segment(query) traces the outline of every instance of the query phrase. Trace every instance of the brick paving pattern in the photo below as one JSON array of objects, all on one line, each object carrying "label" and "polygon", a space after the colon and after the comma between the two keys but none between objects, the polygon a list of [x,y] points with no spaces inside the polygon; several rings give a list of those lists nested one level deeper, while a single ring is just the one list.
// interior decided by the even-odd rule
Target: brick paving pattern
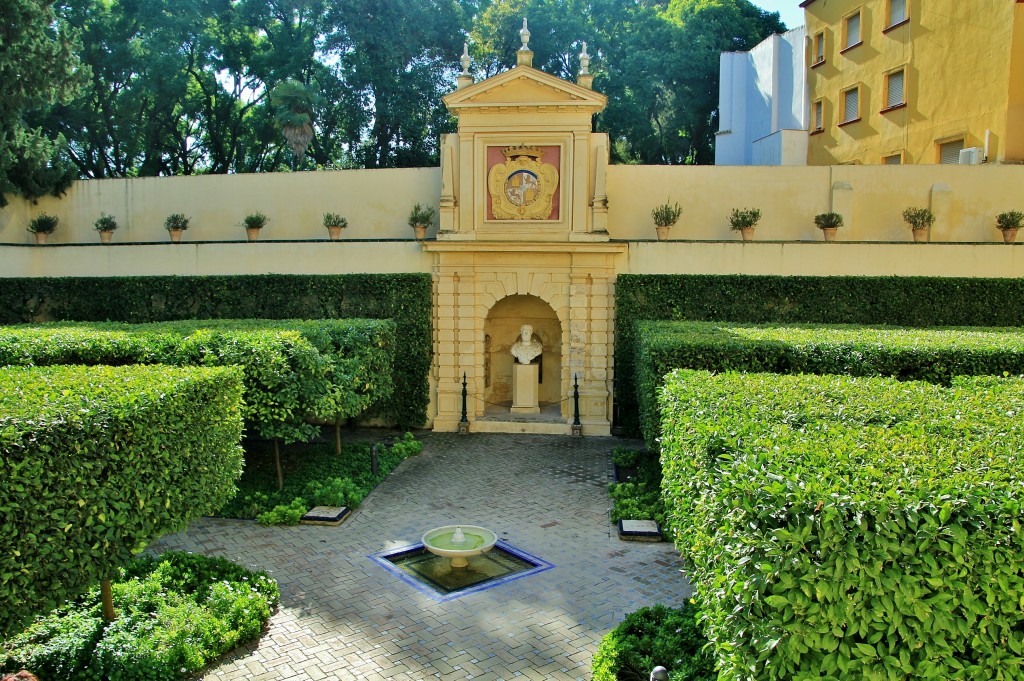
[{"label": "brick paving pattern", "polygon": [[[424,433],[424,453],[406,461],[368,497],[347,522],[338,527],[310,526],[263,528],[250,521],[204,519],[193,524],[188,531],[162,538],[154,550],[176,549],[223,556],[247,566],[270,571],[280,584],[282,603],[261,640],[239,650],[206,673],[205,679],[343,679],[411,681],[432,678],[492,681],[512,679],[589,680],[590,661],[602,636],[629,612],[654,602],[680,606],[690,594],[677,554],[668,543],[651,544],[619,541],[609,520],[610,449],[618,444],[640,444],[615,439],[533,435]],[[372,561],[368,555],[416,543],[427,528],[458,523],[484,525],[514,546],[555,564],[556,568],[442,603],[420,592]]]}]

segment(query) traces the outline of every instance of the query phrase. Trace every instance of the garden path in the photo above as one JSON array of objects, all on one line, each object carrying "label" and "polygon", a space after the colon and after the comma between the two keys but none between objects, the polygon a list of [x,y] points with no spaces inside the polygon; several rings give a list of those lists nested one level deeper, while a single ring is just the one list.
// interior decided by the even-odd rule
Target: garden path
[{"label": "garden path", "polygon": [[[281,609],[271,618],[268,632],[257,642],[235,652],[206,674],[205,679],[342,679],[414,681],[430,678],[494,681],[520,678],[571,681],[590,679],[590,662],[602,636],[634,609],[656,603],[680,606],[690,594],[677,553],[668,543],[620,542],[609,520],[610,449],[619,444],[639,446],[638,441],[536,435],[423,433],[424,451],[406,461],[367,498],[343,526],[261,527],[250,521],[201,519],[184,532],[162,538],[155,550],[178,549],[226,557],[246,566],[270,571],[279,582],[282,595]],[[441,603],[407,584],[369,558],[371,554],[416,543],[427,528],[456,523],[485,525],[513,546],[554,564],[555,568]]]}]

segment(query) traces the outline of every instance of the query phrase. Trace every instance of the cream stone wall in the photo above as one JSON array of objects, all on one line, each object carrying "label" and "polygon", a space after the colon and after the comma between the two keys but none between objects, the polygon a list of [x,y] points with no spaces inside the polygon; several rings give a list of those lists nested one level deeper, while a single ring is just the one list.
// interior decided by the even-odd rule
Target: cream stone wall
[{"label": "cream stone wall", "polygon": [[119,227],[112,238],[115,242],[160,242],[168,239],[163,220],[171,213],[183,213],[192,220],[183,238],[187,241],[213,241],[246,240],[241,223],[246,213],[261,212],[271,218],[259,240],[327,239],[321,216],[326,212],[338,213],[347,218],[350,226],[342,233],[345,239],[413,239],[406,219],[415,202],[437,207],[441,172],[436,168],[357,170],[92,180],[75,182],[63,198],[44,197],[35,205],[12,196],[10,205],[0,210],[0,243],[34,243],[33,235],[25,229],[31,218],[43,212],[61,219],[50,243],[91,243],[98,240],[92,224],[102,211],[116,217]]},{"label": "cream stone wall", "polygon": [[855,166],[781,167],[637,166],[621,165],[608,167],[608,229],[611,239],[635,240],[656,238],[650,210],[659,203],[678,202],[684,211],[669,238],[696,241],[740,239],[739,233],[729,230],[728,215],[733,208],[758,207],[764,215],[756,231],[756,240],[815,241],[823,239],[813,222],[814,215],[831,210],[842,213],[846,221],[837,238],[848,241],[910,241],[911,233],[900,215],[906,207],[931,207],[937,218],[931,232],[931,241],[972,242],[1002,242],[1002,234],[995,226],[995,215],[1008,210],[1024,210],[1024,166],[998,165],[966,166]]}]

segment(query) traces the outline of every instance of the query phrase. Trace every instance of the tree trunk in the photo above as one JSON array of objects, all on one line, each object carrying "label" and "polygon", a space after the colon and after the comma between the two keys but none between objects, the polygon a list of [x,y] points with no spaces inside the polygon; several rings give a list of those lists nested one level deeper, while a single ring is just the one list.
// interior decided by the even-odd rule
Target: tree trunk
[{"label": "tree trunk", "polygon": [[105,579],[101,581],[101,590],[102,612],[103,617],[106,622],[113,622],[116,618],[116,614],[114,608],[111,583],[109,579]]},{"label": "tree trunk", "polygon": [[274,448],[275,462],[278,481],[278,490],[283,491],[283,472],[281,463],[280,452],[279,439],[275,438],[274,441]]},{"label": "tree trunk", "polygon": [[341,455],[341,423],[342,419],[339,417],[337,417],[334,424],[335,428],[335,443],[336,455]]}]

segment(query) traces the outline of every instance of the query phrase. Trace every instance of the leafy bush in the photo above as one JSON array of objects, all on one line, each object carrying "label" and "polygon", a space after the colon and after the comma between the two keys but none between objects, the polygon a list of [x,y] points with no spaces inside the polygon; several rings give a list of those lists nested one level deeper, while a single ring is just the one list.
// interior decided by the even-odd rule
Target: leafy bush
[{"label": "leafy bush", "polygon": [[357,416],[391,393],[391,366],[394,356],[394,328],[391,322],[376,320],[190,320],[139,325],[107,323],[85,324],[64,323],[0,328],[0,364],[148,364],[157,362],[175,365],[237,365],[243,367],[245,379],[245,416],[247,429],[265,438],[280,438],[287,442],[311,439],[320,429],[306,420],[312,414],[336,419]]},{"label": "leafy bush", "polygon": [[616,447],[612,452],[611,457],[612,463],[619,467],[635,467],[638,463],[641,454],[641,450],[622,447]]},{"label": "leafy bush", "polygon": [[[710,275],[644,275],[624,274],[617,277],[615,287],[615,425],[627,435],[639,435],[634,359],[641,336],[636,322],[644,320],[695,320],[755,323],[797,323],[895,325],[913,327],[958,326],[1024,326],[1024,279],[985,278]],[[26,291],[22,295],[29,300],[32,294]]]},{"label": "leafy bush", "polygon": [[592,663],[592,681],[645,681],[655,666],[662,666],[669,670],[669,678],[673,681],[713,681],[717,680],[712,657],[706,649],[707,640],[699,628],[699,613],[691,603],[679,609],[671,609],[663,605],[642,608],[627,615],[624,621],[602,639]]},{"label": "leafy bush", "polygon": [[310,508],[309,504],[302,498],[297,498],[287,505],[277,505],[272,510],[259,514],[256,518],[259,525],[298,525],[303,515],[307,513]]},{"label": "leafy bush", "polygon": [[838,228],[844,226],[844,217],[839,213],[829,211],[831,212],[822,213],[815,216],[814,221],[815,225],[821,229],[825,229]]},{"label": "leafy bush", "polygon": [[665,203],[655,207],[651,213],[652,217],[657,227],[671,227],[677,222],[682,213],[682,209],[678,203],[672,204]]},{"label": "leafy bush", "polygon": [[196,319],[343,319],[347,318],[392,319],[396,325],[395,346],[403,349],[393,360],[391,396],[372,407],[370,414],[406,429],[424,424],[429,397],[428,375],[432,356],[431,315],[432,286],[430,274],[352,274],[344,275],[288,275],[112,277],[6,278],[0,290],[0,324],[54,321],[116,321],[133,323]]},{"label": "leafy bush", "polygon": [[750,208],[748,209],[733,209],[729,215],[730,227],[733,231],[755,227],[761,219],[762,214],[760,210],[756,208]]},{"label": "leafy bush", "polygon": [[[247,449],[245,469],[238,483],[238,492],[217,513],[224,517],[255,519],[280,507],[290,508],[296,499],[302,499],[305,506],[299,517],[316,505],[342,505],[355,509],[370,491],[393,471],[405,458],[419,453],[423,445],[407,432],[405,437],[390,447],[378,445],[378,475],[374,476],[371,469],[371,446],[367,443],[344,443],[341,455],[337,455],[331,445],[293,445],[289,452],[293,451],[300,455],[282,457],[285,484],[283,490],[278,491],[275,464],[272,449],[267,443],[250,442]],[[345,504],[324,503],[315,499],[316,493],[331,485],[330,480],[343,480],[339,487],[345,491]],[[290,519],[290,514],[280,511],[264,517],[264,525],[273,518]]]},{"label": "leafy bush", "polygon": [[1024,333],[1014,329],[887,329],[841,326],[794,325],[790,326],[747,326],[738,324],[695,322],[648,322],[640,325],[641,341],[637,346],[637,398],[642,434],[650,447],[656,446],[659,417],[656,397],[665,374],[676,368],[784,373],[844,374],[866,376],[881,375],[948,385],[955,375],[1024,375]]},{"label": "leafy bush", "polygon": [[116,220],[113,216],[102,212],[101,215],[94,221],[94,230],[101,232],[110,232],[115,231],[118,227]]},{"label": "leafy bush", "polygon": [[99,592],[95,589],[83,597],[38,620],[23,633],[0,644],[0,672],[28,668],[43,679],[82,681],[105,678],[129,681],[156,681],[188,678],[215,658],[245,642],[257,638],[279,600],[278,586],[266,573],[250,571],[223,559],[169,551],[158,558],[141,557],[123,568],[111,587],[120,618],[105,626],[100,613]]},{"label": "leafy bush", "polygon": [[37,216],[30,221],[27,227],[27,231],[34,233],[42,233],[49,234],[54,232],[59,222],[59,218],[44,213]]},{"label": "leafy bush", "polygon": [[0,634],[16,631],[33,613],[49,611],[103,579],[162,533],[180,530],[196,517],[216,511],[232,494],[241,469],[241,373],[237,368],[109,367],[0,368],[0,512],[5,520],[0,525]]},{"label": "leafy bush", "polygon": [[1024,224],[1024,212],[1014,210],[1001,213],[997,215],[997,227],[1001,230],[1020,229]]},{"label": "leafy bush", "polygon": [[179,230],[183,231],[189,229],[190,218],[181,213],[172,213],[165,219],[164,226],[168,231],[175,230]]},{"label": "leafy bush", "polygon": [[323,481],[310,481],[305,488],[305,497],[310,500],[313,506],[352,507],[357,506],[363,496],[360,489],[350,478],[333,477]]},{"label": "leafy bush", "polygon": [[904,210],[902,216],[905,222],[914,230],[921,230],[930,228],[935,221],[935,217],[932,211],[928,208],[912,207]]},{"label": "leafy bush", "polygon": [[654,520],[664,527],[665,510],[661,495],[662,472],[658,454],[651,450],[616,450],[623,452],[618,458],[623,461],[629,461],[633,463],[615,463],[622,466],[637,467],[636,475],[627,482],[614,482],[609,485],[609,494],[613,502],[610,520],[614,523],[624,519],[641,520]]},{"label": "leafy bush", "polygon": [[951,387],[890,379],[674,371],[662,392],[664,489],[671,530],[687,563],[723,680],[829,678],[926,679],[1020,679],[1024,637],[1020,609],[1024,585],[1024,510],[1020,497],[1024,443],[1024,380],[987,377],[957,378]]}]

